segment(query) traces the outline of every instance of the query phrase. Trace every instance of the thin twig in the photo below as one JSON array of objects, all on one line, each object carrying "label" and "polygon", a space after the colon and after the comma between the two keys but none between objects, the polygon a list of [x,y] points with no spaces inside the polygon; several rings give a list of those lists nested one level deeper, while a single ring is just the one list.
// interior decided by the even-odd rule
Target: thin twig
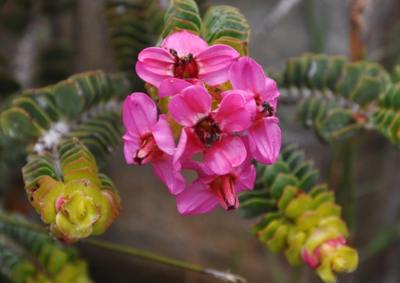
[{"label": "thin twig", "polygon": [[[100,248],[146,260],[170,266],[181,269],[204,274],[210,276],[211,276],[224,282],[235,283],[247,283],[246,279],[238,275],[232,273],[203,267],[200,265],[164,256],[145,250],[101,240],[92,238],[82,241],[84,243]],[[0,221],[8,224],[25,228],[41,233],[49,233],[46,229],[39,225],[15,220],[0,212]]]},{"label": "thin twig", "polygon": [[365,25],[364,21],[364,12],[366,4],[366,0],[351,0],[351,11],[350,26],[351,30],[350,39],[350,45],[351,57],[352,61],[357,61],[363,59],[365,55],[365,47],[363,43],[362,36],[362,32]]}]

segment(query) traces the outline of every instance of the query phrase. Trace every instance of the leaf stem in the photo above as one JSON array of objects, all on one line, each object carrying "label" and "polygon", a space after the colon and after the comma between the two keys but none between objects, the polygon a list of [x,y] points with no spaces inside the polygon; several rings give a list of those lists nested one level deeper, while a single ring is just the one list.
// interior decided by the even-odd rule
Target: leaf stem
[{"label": "leaf stem", "polygon": [[168,257],[164,256],[145,250],[134,248],[129,246],[123,245],[101,240],[91,238],[83,241],[84,243],[100,248],[109,250],[115,252],[154,262],[194,272],[202,273],[213,277],[219,279],[224,282],[241,283],[247,282],[243,277],[233,274],[229,272],[225,272],[213,269],[205,268],[197,264],[192,263]]},{"label": "leaf stem", "polygon": [[[246,279],[238,275],[223,271],[203,267],[200,265],[164,256],[145,250],[139,249],[132,247],[97,239],[92,238],[83,240],[83,243],[118,253],[123,254],[166,265],[185,270],[204,274],[211,276],[224,282],[237,283],[247,283]],[[4,213],[0,213],[0,222],[36,231],[40,233],[49,233],[46,229],[39,225],[31,223],[16,220]]]}]

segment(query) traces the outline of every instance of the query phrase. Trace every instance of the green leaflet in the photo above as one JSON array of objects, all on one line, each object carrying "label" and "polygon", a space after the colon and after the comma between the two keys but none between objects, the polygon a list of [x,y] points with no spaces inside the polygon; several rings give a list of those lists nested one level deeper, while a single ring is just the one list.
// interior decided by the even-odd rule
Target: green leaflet
[{"label": "green leaflet", "polygon": [[130,76],[134,74],[134,68],[138,54],[142,49],[155,43],[161,31],[163,18],[163,10],[158,0],[106,0],[106,16],[108,24],[108,31],[111,45],[116,63],[121,71],[128,72]]},{"label": "green leaflet", "polygon": [[74,75],[65,80],[50,86],[36,89],[26,90],[11,100],[8,106],[0,115],[0,124],[4,133],[13,138],[24,142],[28,144],[36,140],[53,125],[60,120],[64,120],[68,125],[68,120],[79,118],[82,113],[99,104],[103,104],[109,101],[113,98],[128,93],[128,86],[124,78],[119,75],[108,75],[101,71],[91,71]]},{"label": "green leaflet", "polygon": [[296,88],[305,93],[298,109],[299,116],[305,127],[312,127],[316,133],[323,141],[332,142],[348,138],[359,132],[367,126],[369,117],[369,109],[385,91],[390,81],[389,75],[380,65],[368,62],[360,62],[352,63],[347,61],[345,57],[309,54],[296,58],[290,59],[283,74],[282,86],[290,89]]},{"label": "green leaflet", "polygon": [[400,83],[396,83],[390,85],[387,89],[379,98],[378,106],[374,112],[372,116],[372,123],[375,129],[378,131],[391,141],[391,143],[398,145],[400,144]]},{"label": "green leaflet", "polygon": [[283,148],[279,158],[275,164],[267,166],[257,164],[257,176],[256,183],[254,191],[244,192],[239,195],[240,204],[239,213],[245,217],[255,217],[270,211],[276,210],[278,200],[287,186],[293,186],[300,189],[305,192],[309,192],[312,187],[316,184],[318,177],[318,172],[313,166],[311,162],[306,160],[305,154],[295,146],[291,145]]},{"label": "green leaflet", "polygon": [[400,82],[400,65],[396,65],[398,66],[395,66],[392,74],[392,81],[395,83]]},{"label": "green leaflet", "polygon": [[204,17],[201,33],[204,39],[210,44],[226,44],[231,46],[237,50],[242,55],[248,55],[248,44],[250,32],[250,27],[245,18],[237,8],[226,5],[220,5],[216,6],[213,6],[209,8]]},{"label": "green leaflet", "polygon": [[162,39],[169,35],[170,33],[181,30],[187,30],[192,32],[196,34],[200,34],[201,26],[201,19],[199,10],[197,5],[194,0],[171,0],[168,8],[165,13],[164,18],[164,22],[163,29],[161,33],[160,39]]},{"label": "green leaflet", "polygon": [[[65,246],[61,244],[42,232],[39,232],[32,229],[29,222],[19,216],[0,213],[0,234],[14,245],[1,246],[0,253],[0,274],[14,282],[19,282],[23,283],[32,282],[52,282],[56,283],[73,282],[78,282],[87,283],[91,282],[88,272],[86,263],[80,258],[77,252],[74,248]],[[19,251],[23,251],[23,253],[16,251],[13,247],[17,246]]]},{"label": "green leaflet", "polygon": [[70,132],[67,136],[73,138],[79,139],[90,151],[96,158],[97,162],[103,163],[112,151],[120,144],[123,131],[119,109],[115,110],[112,110],[101,113],[89,119],[81,125],[77,129]]},{"label": "green leaflet", "polygon": [[0,245],[0,272],[4,277],[12,282],[19,283],[26,283],[30,279],[35,277],[36,269],[32,263],[31,263],[21,255],[4,245]]}]

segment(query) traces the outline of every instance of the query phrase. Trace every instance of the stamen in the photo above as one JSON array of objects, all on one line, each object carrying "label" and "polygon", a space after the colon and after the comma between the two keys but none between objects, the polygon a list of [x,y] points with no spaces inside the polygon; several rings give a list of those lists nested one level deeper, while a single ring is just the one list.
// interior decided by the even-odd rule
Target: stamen
[{"label": "stamen", "polygon": [[173,49],[169,49],[170,54],[174,57],[175,62],[174,63],[174,70],[173,68],[174,77],[185,79],[197,78],[198,77],[199,69],[194,57],[191,53],[186,56],[182,57],[179,57],[177,51]]},{"label": "stamen", "polygon": [[263,109],[262,112],[266,114],[269,117],[274,115],[274,109],[269,103],[265,101],[265,103],[264,101],[262,105]]},{"label": "stamen", "polygon": [[213,143],[214,143],[220,140],[221,136],[221,131],[218,126],[214,120],[211,116],[207,116],[199,121],[195,126],[194,128],[195,132],[204,145],[208,147],[211,147]]},{"label": "stamen", "polygon": [[140,165],[145,163],[151,159],[154,156],[158,154],[162,153],[159,149],[155,142],[155,141],[152,135],[149,135],[142,138],[142,141],[139,149],[138,149],[134,158],[134,161],[138,163]]}]

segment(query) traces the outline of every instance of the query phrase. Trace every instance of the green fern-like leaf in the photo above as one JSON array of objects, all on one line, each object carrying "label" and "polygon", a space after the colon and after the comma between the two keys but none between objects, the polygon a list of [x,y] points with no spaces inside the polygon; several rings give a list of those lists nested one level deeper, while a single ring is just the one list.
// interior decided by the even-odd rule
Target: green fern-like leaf
[{"label": "green fern-like leaf", "polygon": [[187,30],[192,32],[196,34],[200,34],[201,28],[201,19],[199,9],[195,1],[193,0],[171,0],[168,8],[164,16],[164,27],[161,33],[161,40],[170,34],[170,33],[181,30]]},{"label": "green fern-like leaf", "polygon": [[282,86],[291,90],[298,89],[303,93],[299,108],[299,115],[305,126],[312,127],[322,140],[332,142],[350,137],[368,125],[369,112],[376,102],[378,96],[382,94],[390,83],[390,78],[387,72],[378,64],[367,62],[360,62],[352,63],[347,61],[346,57],[308,54],[288,61],[283,77]]},{"label": "green fern-like leaf", "polygon": [[204,17],[202,28],[202,36],[211,44],[226,44],[231,46],[237,50],[242,55],[248,55],[248,44],[250,32],[250,27],[245,18],[237,8],[225,5],[220,5],[218,6],[213,6],[209,8]]},{"label": "green fern-like leaf", "polygon": [[108,25],[111,45],[116,62],[121,71],[129,72],[129,77],[133,77],[135,64],[137,59],[137,55],[142,49],[155,43],[161,31],[164,12],[158,0],[106,0],[106,14]]},{"label": "green fern-like leaf", "polygon": [[391,141],[393,144],[400,145],[400,83],[396,83],[389,86],[387,90],[380,96],[378,106],[374,112],[372,116],[372,123],[375,129],[376,129]]},{"label": "green fern-like leaf", "polygon": [[[0,235],[7,239],[0,252],[0,262],[2,262],[0,269],[0,273],[7,277],[15,282],[21,282],[25,283],[32,282],[53,282],[57,283],[70,282],[78,282],[87,283],[91,282],[89,277],[86,263],[79,257],[77,250],[69,246],[65,246],[54,240],[43,231],[39,231],[35,230],[33,225],[20,216],[0,213]],[[12,247],[18,248],[19,253]]]},{"label": "green fern-like leaf", "polygon": [[4,245],[0,245],[0,273],[4,278],[10,282],[21,283],[26,283],[35,277],[36,269],[34,265],[22,256],[15,251],[11,249]]},{"label": "green fern-like leaf", "polygon": [[257,177],[255,187],[253,191],[240,193],[239,199],[241,204],[239,212],[242,216],[249,217],[254,217],[276,209],[278,200],[286,186],[295,186],[307,193],[315,184],[318,178],[318,172],[313,166],[311,162],[306,160],[304,153],[295,146],[291,145],[282,149],[279,159],[274,165],[266,166],[257,164]]},{"label": "green fern-like leaf", "polygon": [[[99,104],[104,104],[114,97],[120,95],[116,89],[127,85],[122,83],[119,77],[108,75],[101,71],[93,71],[71,76],[68,79],[47,87],[23,91],[20,95],[15,97],[10,104],[1,114],[0,119],[0,123],[4,133],[13,138],[30,143],[36,140],[59,121],[70,121],[74,119],[78,119],[84,112]],[[123,92],[128,93],[128,89]]]},{"label": "green fern-like leaf", "polygon": [[96,158],[97,162],[101,163],[105,161],[108,156],[120,143],[123,129],[122,126],[120,112],[120,108],[117,109],[105,110],[100,110],[98,115],[95,115],[82,124],[75,130],[68,133],[67,138],[78,138],[90,151]]}]

